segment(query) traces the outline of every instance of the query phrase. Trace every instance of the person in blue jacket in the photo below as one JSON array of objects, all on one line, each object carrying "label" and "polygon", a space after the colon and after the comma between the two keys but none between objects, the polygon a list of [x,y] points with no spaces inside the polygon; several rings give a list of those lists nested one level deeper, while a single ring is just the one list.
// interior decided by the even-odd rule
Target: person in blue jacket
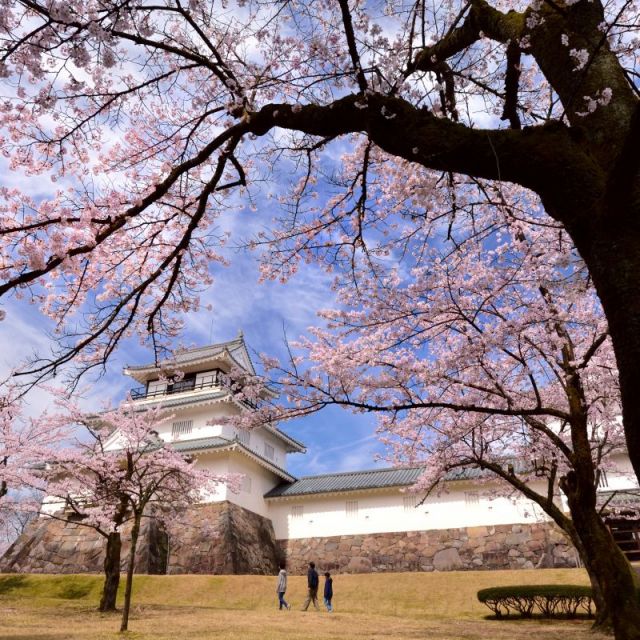
[{"label": "person in blue jacket", "polygon": [[333,611],[332,603],[333,593],[333,588],[332,583],[333,581],[329,572],[324,573],[325,578],[324,591],[324,603],[329,613]]},{"label": "person in blue jacket", "polygon": [[301,610],[306,611],[310,603],[313,602],[315,609],[319,611],[319,607],[317,598],[317,594],[319,583],[319,577],[317,571],[316,572],[314,562],[310,562],[307,574],[308,586],[308,595]]}]

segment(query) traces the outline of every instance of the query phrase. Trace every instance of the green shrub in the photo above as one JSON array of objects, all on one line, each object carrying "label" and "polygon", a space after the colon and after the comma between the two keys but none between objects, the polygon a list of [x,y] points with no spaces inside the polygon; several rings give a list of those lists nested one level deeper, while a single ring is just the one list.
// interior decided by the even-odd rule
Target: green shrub
[{"label": "green shrub", "polygon": [[483,589],[478,592],[477,597],[484,604],[499,618],[510,615],[515,614],[528,618],[535,614],[545,617],[567,617],[572,618],[579,614],[586,615],[591,618],[594,611],[591,588],[586,586],[566,585],[516,585]]}]

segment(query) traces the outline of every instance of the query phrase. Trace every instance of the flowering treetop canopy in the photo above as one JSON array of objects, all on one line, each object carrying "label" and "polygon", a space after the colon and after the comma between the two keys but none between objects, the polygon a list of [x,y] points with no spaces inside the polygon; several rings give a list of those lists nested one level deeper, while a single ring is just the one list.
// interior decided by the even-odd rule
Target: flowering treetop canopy
[{"label": "flowering treetop canopy", "polygon": [[[293,182],[290,192],[275,193],[292,204],[290,214],[279,222],[266,275],[290,275],[301,256],[315,254],[346,261],[365,248],[382,253],[379,233],[394,233],[397,214],[415,222],[470,210],[470,203],[452,202],[452,195],[470,189],[494,204],[478,180],[498,180],[506,185],[499,197],[510,201],[509,184],[517,183],[540,194],[548,212],[570,225],[604,188],[603,168],[611,165],[627,129],[611,126],[611,119],[629,122],[637,103],[633,83],[637,2],[442,0],[438,3],[392,1],[234,2],[166,0],[151,4],[135,1],[7,0],[0,19],[0,72],[5,79],[5,96],[1,106],[2,144],[10,167],[28,176],[49,176],[53,191],[5,185],[2,190],[0,294],[27,295],[54,319],[63,338],[55,358],[33,364],[32,372],[42,377],[75,357],[82,368],[103,364],[121,338],[137,333],[149,334],[160,353],[181,328],[178,313],[199,308],[199,292],[211,282],[211,263],[221,262],[225,233],[217,227],[221,212],[238,206],[237,193],[257,200],[262,179],[284,175]],[[351,134],[360,140],[338,167],[334,161]],[[456,175],[471,176],[470,186]]]}]

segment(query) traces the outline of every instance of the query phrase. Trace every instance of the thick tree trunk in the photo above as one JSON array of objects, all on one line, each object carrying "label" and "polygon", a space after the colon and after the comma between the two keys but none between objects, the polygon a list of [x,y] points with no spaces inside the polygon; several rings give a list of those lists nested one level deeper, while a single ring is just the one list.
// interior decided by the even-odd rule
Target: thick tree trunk
[{"label": "thick tree trunk", "polygon": [[128,561],[123,612],[120,632],[128,631],[128,624],[131,600],[133,576],[135,565],[135,558],[137,543],[139,537],[141,516],[136,514],[133,523],[131,534],[131,544],[130,553]]},{"label": "thick tree trunk", "polygon": [[[597,196],[591,200],[580,200],[576,189],[573,198],[565,198],[562,202],[545,199],[545,206],[556,219],[562,221],[588,267],[607,319],[618,366],[624,426],[628,452],[636,475],[640,481],[640,364],[640,154],[638,150],[640,143],[640,104],[634,99],[635,112],[625,127],[620,121],[616,126],[626,133],[620,146],[613,145],[617,153],[611,166],[602,165],[607,177],[599,188],[592,191]],[[585,179],[577,188],[583,187],[584,193],[591,193]],[[610,128],[615,128],[612,121]]]},{"label": "thick tree trunk", "polygon": [[592,598],[596,608],[594,625],[594,629],[606,632],[612,630],[612,622],[610,612],[602,589],[597,575],[593,567],[588,554],[584,548],[581,538],[578,532],[575,528],[573,521],[569,521],[564,515],[559,519],[554,518],[554,514],[550,514],[554,520],[568,536],[574,545],[587,572],[590,580],[592,591]]},{"label": "thick tree trunk", "polygon": [[602,223],[593,226],[588,234],[591,238],[585,238],[582,233],[571,233],[581,254],[585,260],[592,276],[607,319],[618,366],[622,407],[622,414],[628,453],[636,475],[640,481],[640,243],[640,203],[632,216],[624,216],[626,223],[616,225],[615,218],[598,215],[597,210],[590,213]]},{"label": "thick tree trunk", "polygon": [[638,640],[640,636],[640,604],[637,596],[632,569],[628,561],[615,542],[610,532],[595,508],[595,490],[590,490],[588,494],[580,490],[575,481],[575,474],[572,472],[562,488],[568,499],[574,526],[579,535],[584,554],[583,560],[591,577],[595,579],[599,585],[606,608],[604,613],[608,614],[613,628],[616,640]]},{"label": "thick tree trunk", "polygon": [[[592,592],[592,596],[596,609],[593,629],[604,632],[610,632],[612,629],[612,621],[610,612],[602,590],[595,575],[592,570],[587,569],[591,584]],[[585,562],[585,567],[587,566]]]},{"label": "thick tree trunk", "polygon": [[121,537],[119,532],[111,532],[107,539],[106,552],[103,566],[105,575],[105,580],[99,607],[99,611],[115,611],[117,594],[120,578],[121,544]]}]

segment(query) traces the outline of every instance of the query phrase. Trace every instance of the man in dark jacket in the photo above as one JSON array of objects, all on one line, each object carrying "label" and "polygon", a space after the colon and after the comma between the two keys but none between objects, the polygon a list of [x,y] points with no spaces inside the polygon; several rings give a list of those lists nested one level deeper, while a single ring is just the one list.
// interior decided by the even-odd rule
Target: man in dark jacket
[{"label": "man in dark jacket", "polygon": [[315,609],[319,610],[317,595],[319,583],[319,577],[317,571],[316,572],[314,562],[310,562],[307,574],[308,588],[308,595],[301,610],[306,611],[310,603],[313,602]]}]

